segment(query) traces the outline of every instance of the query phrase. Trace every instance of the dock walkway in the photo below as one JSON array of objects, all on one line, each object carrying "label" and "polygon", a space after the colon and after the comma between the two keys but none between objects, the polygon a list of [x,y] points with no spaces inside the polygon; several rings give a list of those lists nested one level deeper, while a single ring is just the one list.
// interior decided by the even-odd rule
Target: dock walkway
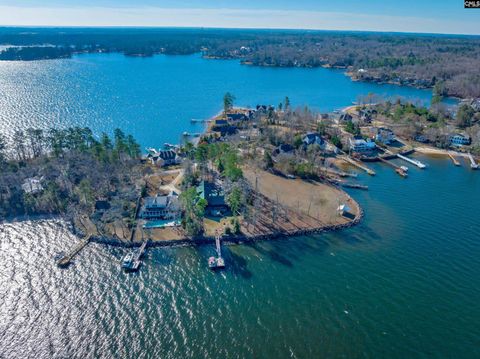
[{"label": "dock walkway", "polygon": [[76,255],[90,242],[91,236],[92,235],[88,235],[76,246],[66,255],[65,255],[57,261],[57,265],[60,267],[64,267],[68,266]]},{"label": "dock walkway", "polygon": [[354,160],[348,156],[342,156],[342,159],[348,163],[361,169],[368,173],[368,174],[373,176],[373,175],[377,174],[374,171],[367,167],[357,161]]},{"label": "dock walkway", "polygon": [[413,164],[421,169],[427,168],[426,167],[426,165],[421,162],[421,161],[409,158],[400,154],[397,154],[397,157],[412,164]]}]

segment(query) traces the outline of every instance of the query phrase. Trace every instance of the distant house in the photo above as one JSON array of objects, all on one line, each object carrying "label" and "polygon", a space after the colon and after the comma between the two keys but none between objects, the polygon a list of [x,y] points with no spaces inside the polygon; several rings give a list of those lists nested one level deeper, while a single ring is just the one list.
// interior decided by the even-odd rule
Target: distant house
[{"label": "distant house", "polygon": [[140,214],[140,218],[147,220],[171,220],[178,219],[181,214],[181,209],[178,196],[172,193],[168,195],[158,195],[153,197],[149,197],[145,198],[145,202],[141,209]]},{"label": "distant house", "polygon": [[390,129],[381,127],[376,130],[375,140],[382,143],[386,145],[388,145],[395,141],[396,139],[394,132]]},{"label": "distant house", "polygon": [[325,142],[321,136],[317,133],[313,132],[310,132],[303,136],[302,140],[304,144],[306,146],[315,144],[320,146],[324,148]]},{"label": "distant house", "polygon": [[349,138],[349,145],[350,149],[352,152],[361,153],[366,153],[370,152],[374,150],[376,146],[374,142],[367,140],[364,139],[360,136],[354,136],[353,138]]},{"label": "distant house", "polygon": [[453,146],[457,146],[470,145],[471,143],[471,139],[469,136],[461,134],[457,134],[450,136],[450,142]]},{"label": "distant house", "polygon": [[175,151],[171,150],[167,150],[157,151],[150,150],[147,156],[147,159],[149,159],[153,165],[161,166],[165,166],[174,165],[180,163],[180,159]]},{"label": "distant house", "polygon": [[294,150],[294,147],[288,144],[281,144],[274,150],[272,154],[275,156],[288,154],[292,154]]},{"label": "distant house", "polygon": [[227,120],[231,122],[235,122],[248,121],[249,119],[247,115],[243,113],[233,113],[231,114],[227,114]]},{"label": "distant house", "polygon": [[420,134],[421,135],[416,135],[414,139],[418,142],[425,143],[429,142],[429,141],[425,136]]},{"label": "distant house", "polygon": [[352,115],[348,114],[350,113],[345,113],[340,116],[340,121],[346,121],[344,122],[352,121],[353,119]]},{"label": "distant house", "polygon": [[42,192],[44,189],[43,185],[41,184],[41,180],[35,177],[31,177],[33,178],[27,178],[21,186],[23,191],[28,194],[32,194],[33,195]]},{"label": "distant house", "polygon": [[206,213],[215,216],[221,216],[228,212],[228,206],[225,201],[225,197],[223,189],[219,186],[212,182],[208,181],[202,181],[197,187],[197,191],[199,198],[207,200],[207,205],[205,209]]},{"label": "distant house", "polygon": [[99,213],[103,213],[107,211],[110,207],[110,203],[106,200],[97,200],[95,203],[95,212]]},{"label": "distant house", "polygon": [[269,105],[257,105],[256,107],[256,111],[261,114],[265,114],[270,111],[273,111],[275,108],[273,106]]}]

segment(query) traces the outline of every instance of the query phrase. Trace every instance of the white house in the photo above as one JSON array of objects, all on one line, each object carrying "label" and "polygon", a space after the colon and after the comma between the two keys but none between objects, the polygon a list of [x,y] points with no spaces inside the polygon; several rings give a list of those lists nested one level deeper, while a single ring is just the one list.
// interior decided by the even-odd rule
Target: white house
[{"label": "white house", "polygon": [[41,180],[38,179],[34,177],[30,178],[27,178],[21,186],[23,191],[28,194],[36,194],[42,192],[44,189],[43,185],[41,184]]},{"label": "white house", "polygon": [[181,209],[178,197],[178,195],[172,193],[168,195],[159,195],[152,197],[148,197],[145,199],[145,203],[142,207],[140,213],[140,217],[147,220],[157,220],[178,219],[181,214]]},{"label": "white house", "polygon": [[375,143],[369,140],[365,140],[360,136],[354,136],[353,138],[349,138],[349,145],[350,149],[352,152],[361,153],[365,153],[370,152],[374,150],[376,146]]}]

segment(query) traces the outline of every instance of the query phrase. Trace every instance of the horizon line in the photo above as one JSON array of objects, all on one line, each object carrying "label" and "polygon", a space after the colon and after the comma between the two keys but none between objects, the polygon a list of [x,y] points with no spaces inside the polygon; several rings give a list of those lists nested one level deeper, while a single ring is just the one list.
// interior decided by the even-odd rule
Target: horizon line
[{"label": "horizon line", "polygon": [[480,33],[476,34],[460,33],[428,32],[415,31],[375,30],[335,29],[315,28],[297,28],[263,27],[232,27],[198,26],[166,26],[156,25],[152,26],[148,25],[44,25],[40,24],[36,25],[6,25],[0,24],[0,29],[4,28],[21,29],[78,29],[162,29],[194,29],[201,30],[205,29],[214,30],[241,30],[264,31],[281,31],[304,32],[331,32],[346,33],[350,32],[359,33],[384,34],[401,35],[433,35],[472,37],[480,37]]}]

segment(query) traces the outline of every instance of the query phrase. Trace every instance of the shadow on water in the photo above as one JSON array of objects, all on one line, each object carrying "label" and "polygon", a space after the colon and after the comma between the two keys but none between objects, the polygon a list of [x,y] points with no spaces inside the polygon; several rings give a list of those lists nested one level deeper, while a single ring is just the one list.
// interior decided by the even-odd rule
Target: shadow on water
[{"label": "shadow on water", "polygon": [[248,264],[247,260],[242,256],[237,254],[230,250],[225,250],[224,248],[224,253],[228,253],[228,270],[230,270],[234,273],[239,275],[246,279],[248,279],[252,278],[253,274],[248,268],[247,269]]}]

